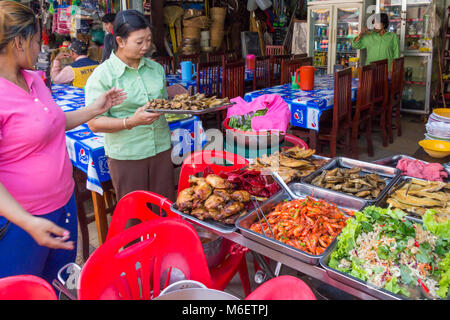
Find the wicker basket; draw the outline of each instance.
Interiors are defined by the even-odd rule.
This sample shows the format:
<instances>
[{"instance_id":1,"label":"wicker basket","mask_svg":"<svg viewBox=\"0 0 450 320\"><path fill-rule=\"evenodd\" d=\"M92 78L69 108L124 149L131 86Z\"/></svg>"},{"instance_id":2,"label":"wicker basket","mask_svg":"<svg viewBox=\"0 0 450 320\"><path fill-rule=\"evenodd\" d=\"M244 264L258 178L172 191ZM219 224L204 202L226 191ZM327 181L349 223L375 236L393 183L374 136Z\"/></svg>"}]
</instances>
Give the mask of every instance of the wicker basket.
<instances>
[{"instance_id":1,"label":"wicker basket","mask_svg":"<svg viewBox=\"0 0 450 320\"><path fill-rule=\"evenodd\" d=\"M217 49L221 47L224 35L224 28L222 27L212 27L210 31L210 46L215 48Z\"/></svg>"},{"instance_id":2,"label":"wicker basket","mask_svg":"<svg viewBox=\"0 0 450 320\"><path fill-rule=\"evenodd\" d=\"M184 27L183 30L183 38L194 39L200 39L201 28L195 27Z\"/></svg>"},{"instance_id":3,"label":"wicker basket","mask_svg":"<svg viewBox=\"0 0 450 320\"><path fill-rule=\"evenodd\" d=\"M183 22L184 27L195 27L203 29L207 29L210 27L211 23L210 19L208 17L204 16L199 16L201 17L197 17L189 19L184 19Z\"/></svg>"},{"instance_id":4,"label":"wicker basket","mask_svg":"<svg viewBox=\"0 0 450 320\"><path fill-rule=\"evenodd\" d=\"M214 23L218 23L222 24L224 23L227 11L226 8L218 7L212 7L210 13L211 11L211 21L212 19L214 25Z\"/></svg>"}]
</instances>

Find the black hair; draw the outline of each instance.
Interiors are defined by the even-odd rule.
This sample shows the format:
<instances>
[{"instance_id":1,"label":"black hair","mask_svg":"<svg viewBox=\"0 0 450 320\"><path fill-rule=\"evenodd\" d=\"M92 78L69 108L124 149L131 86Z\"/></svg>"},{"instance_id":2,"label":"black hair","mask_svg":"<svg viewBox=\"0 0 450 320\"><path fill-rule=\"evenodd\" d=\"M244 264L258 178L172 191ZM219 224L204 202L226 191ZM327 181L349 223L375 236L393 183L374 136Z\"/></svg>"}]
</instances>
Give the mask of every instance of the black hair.
<instances>
[{"instance_id":1,"label":"black hair","mask_svg":"<svg viewBox=\"0 0 450 320\"><path fill-rule=\"evenodd\" d=\"M380 21L383 25L385 30L387 30L389 26L389 18L387 14L385 13L381 13L380 16Z\"/></svg>"},{"instance_id":2,"label":"black hair","mask_svg":"<svg viewBox=\"0 0 450 320\"><path fill-rule=\"evenodd\" d=\"M102 18L101 21L105 23L113 23L115 19L116 14L110 13L109 14L105 14Z\"/></svg>"},{"instance_id":3,"label":"black hair","mask_svg":"<svg viewBox=\"0 0 450 320\"><path fill-rule=\"evenodd\" d=\"M121 11L116 15L113 26L114 38L119 36L124 39L127 39L130 34L135 31L144 29L149 28L152 30L152 26L151 26L149 21L143 14L136 10L125 10ZM117 41L115 38L114 45L114 50L116 51L118 47Z\"/></svg>"}]
</instances>

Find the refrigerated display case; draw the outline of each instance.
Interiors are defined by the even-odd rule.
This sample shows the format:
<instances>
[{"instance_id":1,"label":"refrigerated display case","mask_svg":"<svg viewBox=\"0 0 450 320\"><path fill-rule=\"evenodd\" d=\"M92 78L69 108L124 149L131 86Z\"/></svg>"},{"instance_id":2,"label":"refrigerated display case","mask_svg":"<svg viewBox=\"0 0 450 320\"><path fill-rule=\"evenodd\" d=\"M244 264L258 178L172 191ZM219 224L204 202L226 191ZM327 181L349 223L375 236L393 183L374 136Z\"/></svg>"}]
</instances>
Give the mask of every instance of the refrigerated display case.
<instances>
[{"instance_id":1,"label":"refrigerated display case","mask_svg":"<svg viewBox=\"0 0 450 320\"><path fill-rule=\"evenodd\" d=\"M427 18L425 14L431 0L378 0L377 6L380 12L385 12L389 15L390 21L389 31L395 30L400 38L401 53L405 58L405 79L401 111L420 114L428 114L430 110L430 98L433 56L433 46L432 39L425 38Z\"/></svg>"},{"instance_id":2,"label":"refrigerated display case","mask_svg":"<svg viewBox=\"0 0 450 320\"><path fill-rule=\"evenodd\" d=\"M348 67L350 58L355 57L360 58L360 50L352 48L352 40L359 34L365 15L366 7L370 4L375 5L375 1L358 1L317 0L308 2L308 33L307 52L313 59L317 74L329 74L333 73L337 66Z\"/></svg>"},{"instance_id":3,"label":"refrigerated display case","mask_svg":"<svg viewBox=\"0 0 450 320\"><path fill-rule=\"evenodd\" d=\"M326 7L318 6L319 7L309 8L308 12L309 25L308 30L308 39L310 39L307 46L307 51L309 52L309 56L313 56L313 65L315 66L317 75L318 74L328 73L329 61L330 60L329 53L329 36L331 28L331 18L332 12L330 7Z\"/></svg>"}]
</instances>

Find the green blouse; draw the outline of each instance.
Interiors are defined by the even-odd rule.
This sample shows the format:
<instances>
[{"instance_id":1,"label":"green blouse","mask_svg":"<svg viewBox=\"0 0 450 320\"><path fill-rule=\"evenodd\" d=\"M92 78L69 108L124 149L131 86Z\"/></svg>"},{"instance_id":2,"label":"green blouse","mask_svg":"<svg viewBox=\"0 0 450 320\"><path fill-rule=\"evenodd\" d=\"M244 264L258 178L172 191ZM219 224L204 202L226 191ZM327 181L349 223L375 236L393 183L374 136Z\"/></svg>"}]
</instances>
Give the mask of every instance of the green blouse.
<instances>
[{"instance_id":1,"label":"green blouse","mask_svg":"<svg viewBox=\"0 0 450 320\"><path fill-rule=\"evenodd\" d=\"M388 66L390 71L392 62L395 58L400 58L400 48L399 39L396 34L391 32L387 32L381 36L376 32L370 32L360 38L357 42L353 42L352 47L358 49L366 49L367 55L366 62L366 66L372 62L381 60L388 59Z\"/></svg>"},{"instance_id":2,"label":"green blouse","mask_svg":"<svg viewBox=\"0 0 450 320\"><path fill-rule=\"evenodd\" d=\"M161 65L147 58L142 58L137 69L131 68L121 60L112 52L110 58L98 66L88 80L85 89L85 101L86 105L93 103L101 94L114 87L123 89L127 94L127 99L121 104L113 107L102 115L107 117L120 118L131 117L139 107L144 106L149 100L157 98L167 98L165 72ZM165 117L161 116L158 120L150 125L143 125L135 127L130 130L125 129L114 133L105 133L105 152L108 157L119 160L138 160L150 157L171 148L171 136L169 127Z\"/></svg>"}]
</instances>

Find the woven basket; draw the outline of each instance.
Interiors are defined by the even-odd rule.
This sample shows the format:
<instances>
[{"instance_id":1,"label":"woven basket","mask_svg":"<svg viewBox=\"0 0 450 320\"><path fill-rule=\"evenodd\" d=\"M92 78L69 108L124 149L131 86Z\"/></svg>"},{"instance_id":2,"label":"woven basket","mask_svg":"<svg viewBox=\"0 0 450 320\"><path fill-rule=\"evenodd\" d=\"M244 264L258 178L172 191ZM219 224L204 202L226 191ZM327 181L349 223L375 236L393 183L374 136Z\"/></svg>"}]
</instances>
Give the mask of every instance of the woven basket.
<instances>
[{"instance_id":1,"label":"woven basket","mask_svg":"<svg viewBox=\"0 0 450 320\"><path fill-rule=\"evenodd\" d=\"M208 17L204 16L199 16L201 17L197 17L189 19L184 19L183 22L184 27L195 27L203 29L206 29L210 27L211 23L210 19Z\"/></svg>"},{"instance_id":2,"label":"woven basket","mask_svg":"<svg viewBox=\"0 0 450 320\"><path fill-rule=\"evenodd\" d=\"M210 41L210 46L216 48L220 48L223 40L224 35L224 31L223 27L219 28L213 28L213 26L210 30L210 36L211 34Z\"/></svg>"},{"instance_id":3,"label":"woven basket","mask_svg":"<svg viewBox=\"0 0 450 320\"><path fill-rule=\"evenodd\" d=\"M225 20L226 14L227 13L226 8L218 7L212 7L210 13L211 11L211 21L212 19L214 25L214 23L218 23L223 24Z\"/></svg>"},{"instance_id":4,"label":"woven basket","mask_svg":"<svg viewBox=\"0 0 450 320\"><path fill-rule=\"evenodd\" d=\"M183 38L196 39L200 39L201 28L195 27L184 27L183 30Z\"/></svg>"}]
</instances>

